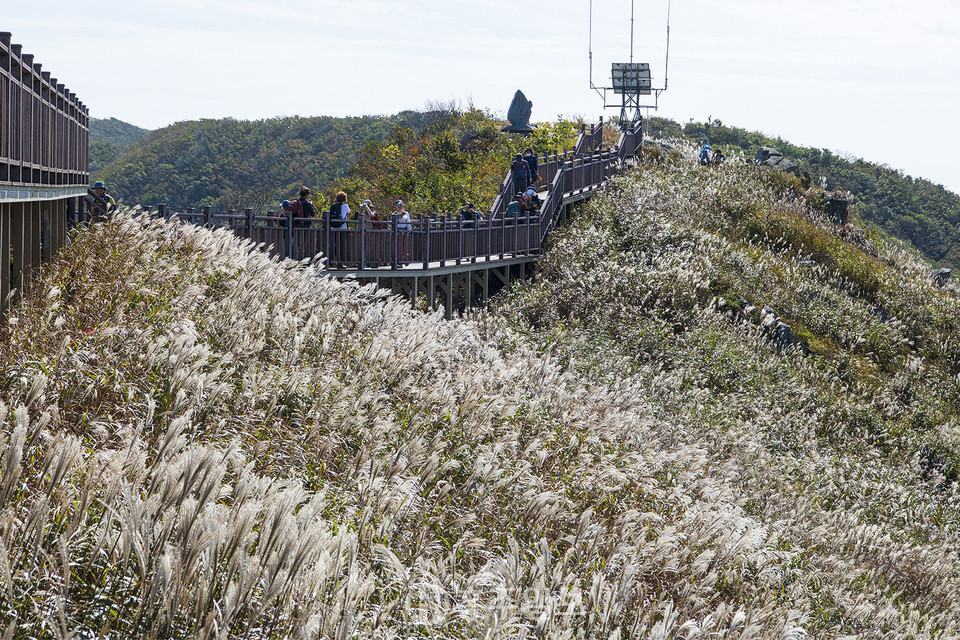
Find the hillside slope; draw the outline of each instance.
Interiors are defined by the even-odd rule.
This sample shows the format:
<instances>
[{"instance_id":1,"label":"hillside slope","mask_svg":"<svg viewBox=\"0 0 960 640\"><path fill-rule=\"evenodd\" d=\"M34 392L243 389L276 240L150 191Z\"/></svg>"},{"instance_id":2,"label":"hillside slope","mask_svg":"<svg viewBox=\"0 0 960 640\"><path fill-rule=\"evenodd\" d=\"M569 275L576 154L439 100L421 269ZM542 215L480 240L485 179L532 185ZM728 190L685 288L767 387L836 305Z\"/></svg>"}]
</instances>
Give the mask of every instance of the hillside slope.
<instances>
[{"instance_id":1,"label":"hillside slope","mask_svg":"<svg viewBox=\"0 0 960 640\"><path fill-rule=\"evenodd\" d=\"M131 147L141 140L149 135L150 131L119 120L115 118L103 119L92 118L89 123L90 129L90 144L89 153L91 178L95 181L99 179L99 173L103 167L117 159Z\"/></svg>"},{"instance_id":2,"label":"hillside slope","mask_svg":"<svg viewBox=\"0 0 960 640\"><path fill-rule=\"evenodd\" d=\"M908 175L889 166L854 158L843 158L829 150L797 146L785 141L717 122L711 123L690 122L683 126L682 133L688 140L720 146L729 154L735 150L752 159L760 146L774 146L816 182L819 178L825 179L830 189L841 188L855 194L857 202L856 214L860 220L898 239L908 242L930 260L943 266L960 267L960 196L929 180ZM680 126L657 118L654 127L659 130L677 132Z\"/></svg>"},{"instance_id":3,"label":"hillside slope","mask_svg":"<svg viewBox=\"0 0 960 640\"><path fill-rule=\"evenodd\" d=\"M250 121L227 119L179 122L153 132L102 169L98 174L122 200L132 206L138 204L154 206L164 202L177 211L208 204L218 210L253 208L258 212L277 207L281 199L293 197L303 184L319 193L347 175L363 146L372 141L383 141L397 126L419 128L440 117L443 113L407 111L393 116L331 117L289 117Z\"/></svg>"},{"instance_id":4,"label":"hillside slope","mask_svg":"<svg viewBox=\"0 0 960 640\"><path fill-rule=\"evenodd\" d=\"M930 285L923 266L859 237L849 244L784 182L745 166L703 170L677 156L651 152L639 170L611 184L543 259L537 281L504 300L498 315L446 322L375 291L318 277L309 267L278 263L226 233L119 217L84 230L37 283L35 297L11 311L1 349L0 570L5 577L0 625L17 637L59 637L70 631L161 638L413 637L802 637L953 637L960 630L956 419L959 317L955 292ZM814 352L777 348L757 311L767 303Z\"/></svg>"}]
</instances>

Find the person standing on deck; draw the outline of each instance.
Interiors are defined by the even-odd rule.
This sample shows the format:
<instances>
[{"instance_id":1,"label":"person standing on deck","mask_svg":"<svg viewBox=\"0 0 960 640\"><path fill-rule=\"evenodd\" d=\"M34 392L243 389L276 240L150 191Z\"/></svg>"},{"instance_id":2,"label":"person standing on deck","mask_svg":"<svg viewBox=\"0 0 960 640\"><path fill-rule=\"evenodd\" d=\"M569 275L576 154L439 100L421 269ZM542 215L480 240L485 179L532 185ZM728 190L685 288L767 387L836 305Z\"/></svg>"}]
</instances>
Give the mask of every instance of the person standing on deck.
<instances>
[{"instance_id":1,"label":"person standing on deck","mask_svg":"<svg viewBox=\"0 0 960 640\"><path fill-rule=\"evenodd\" d=\"M514 185L513 189L514 193L522 193L526 190L527 186L530 182L531 176L528 163L523 158L523 154L517 153L511 167L511 172L513 176Z\"/></svg>"},{"instance_id":2,"label":"person standing on deck","mask_svg":"<svg viewBox=\"0 0 960 640\"><path fill-rule=\"evenodd\" d=\"M531 147L527 147L524 152L522 159L527 163L530 176L530 184L535 183L539 181L538 168L538 160L537 155Z\"/></svg>"},{"instance_id":3,"label":"person standing on deck","mask_svg":"<svg viewBox=\"0 0 960 640\"><path fill-rule=\"evenodd\" d=\"M409 253L406 246L406 237L412 229L411 220L409 212L405 210L403 201L398 199L395 203L395 211L392 213L397 216L398 244L398 258L409 258Z\"/></svg>"}]
</instances>

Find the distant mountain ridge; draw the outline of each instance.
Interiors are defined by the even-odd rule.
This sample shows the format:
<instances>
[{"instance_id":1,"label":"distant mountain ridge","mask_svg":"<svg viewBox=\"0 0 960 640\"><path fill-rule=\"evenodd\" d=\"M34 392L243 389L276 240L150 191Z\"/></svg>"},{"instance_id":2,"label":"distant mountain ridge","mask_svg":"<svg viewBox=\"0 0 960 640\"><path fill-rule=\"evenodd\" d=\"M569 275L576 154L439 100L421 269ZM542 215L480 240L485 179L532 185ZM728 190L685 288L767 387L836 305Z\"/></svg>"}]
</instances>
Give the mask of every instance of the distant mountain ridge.
<instances>
[{"instance_id":1,"label":"distant mountain ridge","mask_svg":"<svg viewBox=\"0 0 960 640\"><path fill-rule=\"evenodd\" d=\"M90 168L91 174L96 174L106 165L120 157L124 152L149 135L152 131L135 126L112 117L107 119L91 118L90 123Z\"/></svg>"},{"instance_id":2,"label":"distant mountain ridge","mask_svg":"<svg viewBox=\"0 0 960 640\"><path fill-rule=\"evenodd\" d=\"M435 116L431 113L407 111L393 116L327 117L289 117L247 121L229 118L179 122L148 133L97 171L91 171L93 179L103 179L115 195L127 203L153 206L164 203L175 209L208 205L220 209L253 207L258 212L294 195L304 184L319 192L347 175L364 143L385 139L397 126L421 128ZM99 130L91 132L97 143Z\"/></svg>"}]
</instances>

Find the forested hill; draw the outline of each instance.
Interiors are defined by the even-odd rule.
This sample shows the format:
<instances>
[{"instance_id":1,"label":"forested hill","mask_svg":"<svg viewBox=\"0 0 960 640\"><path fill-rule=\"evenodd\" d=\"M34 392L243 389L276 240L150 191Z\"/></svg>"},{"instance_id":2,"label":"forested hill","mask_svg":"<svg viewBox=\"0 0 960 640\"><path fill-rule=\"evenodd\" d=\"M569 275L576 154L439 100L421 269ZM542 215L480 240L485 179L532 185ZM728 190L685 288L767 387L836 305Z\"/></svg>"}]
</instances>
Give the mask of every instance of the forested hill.
<instances>
[{"instance_id":1,"label":"forested hill","mask_svg":"<svg viewBox=\"0 0 960 640\"><path fill-rule=\"evenodd\" d=\"M90 148L89 153L91 174L97 174L103 167L117 159L131 147L150 134L150 131L122 121L115 118L103 119L91 118L90 123Z\"/></svg>"},{"instance_id":2,"label":"forested hill","mask_svg":"<svg viewBox=\"0 0 960 640\"><path fill-rule=\"evenodd\" d=\"M719 121L704 123L688 123L681 128L675 121L653 118L651 129L657 134L679 136L699 144L708 143L722 148L728 157L738 150L751 159L760 146L773 146L813 178L826 177L830 189L840 188L853 193L856 201L855 214L863 222L897 238L908 242L930 260L944 266L960 267L960 196L924 178L911 176L885 165L869 162L862 159L848 160L829 150L797 146L778 138L771 138L759 133L724 125Z\"/></svg>"},{"instance_id":3,"label":"forested hill","mask_svg":"<svg viewBox=\"0 0 960 640\"><path fill-rule=\"evenodd\" d=\"M129 204L155 205L164 202L177 209L208 204L218 208L253 208L257 210L291 196L304 184L319 190L347 174L364 144L371 140L382 140L397 127L421 127L433 117L431 112L410 112L390 116L281 118L252 121L225 119L180 122L155 131L91 177L107 182L111 190Z\"/></svg>"}]
</instances>

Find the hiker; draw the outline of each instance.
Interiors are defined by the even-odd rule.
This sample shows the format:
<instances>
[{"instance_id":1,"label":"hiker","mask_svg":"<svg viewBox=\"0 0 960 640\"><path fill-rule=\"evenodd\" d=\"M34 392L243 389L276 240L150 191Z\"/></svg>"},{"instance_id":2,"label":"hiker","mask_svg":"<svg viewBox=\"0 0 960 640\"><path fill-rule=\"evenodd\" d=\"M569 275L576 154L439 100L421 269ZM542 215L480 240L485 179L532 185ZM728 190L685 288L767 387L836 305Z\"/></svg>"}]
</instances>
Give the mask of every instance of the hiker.
<instances>
[{"instance_id":1,"label":"hiker","mask_svg":"<svg viewBox=\"0 0 960 640\"><path fill-rule=\"evenodd\" d=\"M369 199L364 199L361 205L362 209L365 213L368 221L370 221L372 230L373 229L381 230L386 228L386 224L379 215L372 203Z\"/></svg>"},{"instance_id":2,"label":"hiker","mask_svg":"<svg viewBox=\"0 0 960 640\"><path fill-rule=\"evenodd\" d=\"M403 201L398 199L395 203L395 209L393 215L397 216L398 243L397 247L398 253L398 259L403 258L409 258L409 254L406 247L406 237L412 229L410 214L405 210Z\"/></svg>"},{"instance_id":3,"label":"hiker","mask_svg":"<svg viewBox=\"0 0 960 640\"><path fill-rule=\"evenodd\" d=\"M117 210L118 206L114 198L106 192L105 185L103 181L98 181L94 184L93 189L98 199L100 200L98 209L102 208L104 214L108 215L114 211Z\"/></svg>"},{"instance_id":4,"label":"hiker","mask_svg":"<svg viewBox=\"0 0 960 640\"><path fill-rule=\"evenodd\" d=\"M314 218L316 212L313 204L309 199L311 191L308 187L302 186L299 192L299 199L295 202L299 203L297 215L294 216L294 226L299 227L305 227L310 225L309 219Z\"/></svg>"},{"instance_id":5,"label":"hiker","mask_svg":"<svg viewBox=\"0 0 960 640\"><path fill-rule=\"evenodd\" d=\"M530 201L535 205L535 209L539 209L539 208L542 203L539 197L539 193L534 185L529 185L524 195L525 200L529 197Z\"/></svg>"},{"instance_id":6,"label":"hiker","mask_svg":"<svg viewBox=\"0 0 960 640\"><path fill-rule=\"evenodd\" d=\"M711 149L710 145L704 145L704 146L699 155L699 164L703 165L707 165L711 164L711 159L710 157L711 153Z\"/></svg>"},{"instance_id":7,"label":"hiker","mask_svg":"<svg viewBox=\"0 0 960 640\"><path fill-rule=\"evenodd\" d=\"M514 224L520 216L523 211L523 194L520 192L516 193L514 198L508 205L506 209L505 218L506 224Z\"/></svg>"},{"instance_id":8,"label":"hiker","mask_svg":"<svg viewBox=\"0 0 960 640\"><path fill-rule=\"evenodd\" d=\"M536 212L538 208L528 191L523 197L523 202L522 206L524 214L528 216Z\"/></svg>"},{"instance_id":9,"label":"hiker","mask_svg":"<svg viewBox=\"0 0 960 640\"><path fill-rule=\"evenodd\" d=\"M530 183L538 182L540 178L538 174L538 159L536 154L531 147L527 147L524 151L522 158L527 163L530 175Z\"/></svg>"},{"instance_id":10,"label":"hiker","mask_svg":"<svg viewBox=\"0 0 960 640\"><path fill-rule=\"evenodd\" d=\"M328 213L328 222L331 228L343 228L350 214L350 208L346 201L347 197L344 191L339 191L336 195L336 200L331 206Z\"/></svg>"},{"instance_id":11,"label":"hiker","mask_svg":"<svg viewBox=\"0 0 960 640\"><path fill-rule=\"evenodd\" d=\"M463 224L463 229L469 229L474 228L475 222L478 218L478 214L473 203L468 201L465 206L466 207L460 209L459 214Z\"/></svg>"},{"instance_id":12,"label":"hiker","mask_svg":"<svg viewBox=\"0 0 960 640\"><path fill-rule=\"evenodd\" d=\"M531 178L529 167L522 154L517 153L511 167L511 172L513 176L514 186L514 192L522 192L526 190Z\"/></svg>"},{"instance_id":13,"label":"hiker","mask_svg":"<svg viewBox=\"0 0 960 640\"><path fill-rule=\"evenodd\" d=\"M718 165L722 164L726 158L721 149L719 148L715 150L713 158L713 164Z\"/></svg>"}]
</instances>

